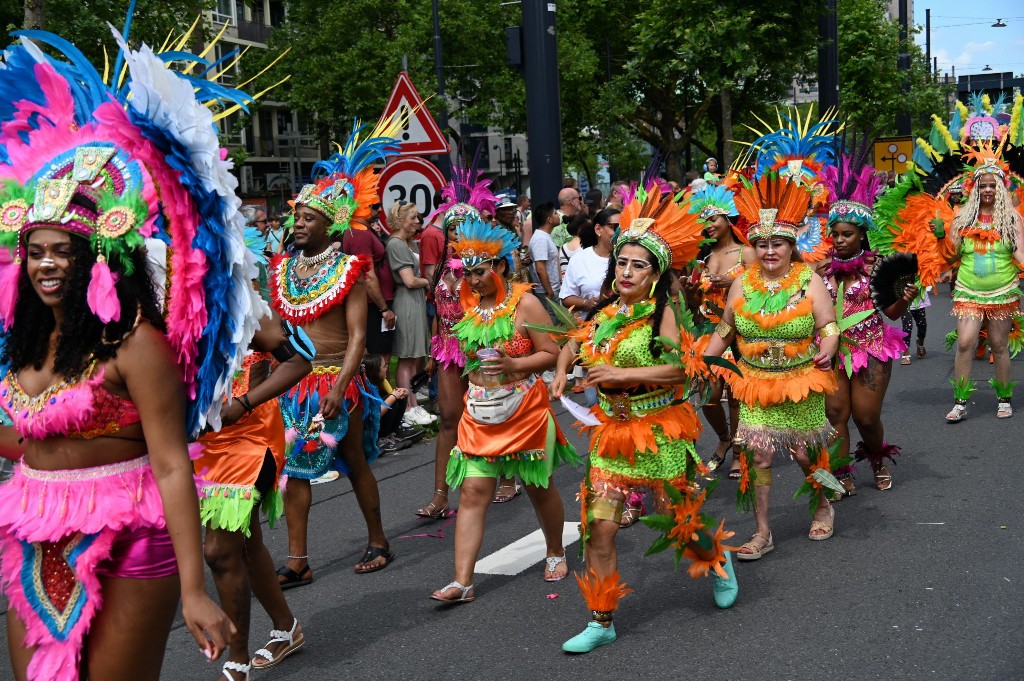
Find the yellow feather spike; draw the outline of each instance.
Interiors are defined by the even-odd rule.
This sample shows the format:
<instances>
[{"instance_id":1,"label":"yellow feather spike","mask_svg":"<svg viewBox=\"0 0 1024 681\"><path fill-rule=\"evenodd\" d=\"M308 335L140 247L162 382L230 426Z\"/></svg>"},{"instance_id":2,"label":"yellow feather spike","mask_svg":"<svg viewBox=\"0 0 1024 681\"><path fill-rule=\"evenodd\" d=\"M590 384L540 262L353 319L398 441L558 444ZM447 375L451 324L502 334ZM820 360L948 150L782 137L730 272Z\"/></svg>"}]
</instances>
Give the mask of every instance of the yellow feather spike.
<instances>
[{"instance_id":1,"label":"yellow feather spike","mask_svg":"<svg viewBox=\"0 0 1024 681\"><path fill-rule=\"evenodd\" d=\"M160 47L157 53L162 53L168 50L174 31L172 28L168 33Z\"/></svg>"},{"instance_id":2,"label":"yellow feather spike","mask_svg":"<svg viewBox=\"0 0 1024 681\"><path fill-rule=\"evenodd\" d=\"M180 51L187 45L199 23L202 17L201 15L196 17L193 23L189 28L174 45L170 51Z\"/></svg>"},{"instance_id":3,"label":"yellow feather spike","mask_svg":"<svg viewBox=\"0 0 1024 681\"><path fill-rule=\"evenodd\" d=\"M1009 125L1009 133L1010 143L1014 145L1021 145L1023 137L1021 127L1022 108L1024 108L1024 95L1017 91L1014 100L1014 104L1011 111L1011 119Z\"/></svg>"},{"instance_id":4,"label":"yellow feather spike","mask_svg":"<svg viewBox=\"0 0 1024 681\"><path fill-rule=\"evenodd\" d=\"M940 161L943 157L925 140L919 137L916 142L919 147L926 152L927 156L933 160Z\"/></svg>"},{"instance_id":5,"label":"yellow feather spike","mask_svg":"<svg viewBox=\"0 0 1024 681\"><path fill-rule=\"evenodd\" d=\"M289 53L291 48L289 47L279 55L269 64L258 73L239 85L238 88L241 89L261 76L278 63L280 62L283 57Z\"/></svg>"},{"instance_id":6,"label":"yellow feather spike","mask_svg":"<svg viewBox=\"0 0 1024 681\"><path fill-rule=\"evenodd\" d=\"M933 123L933 127L939 132L946 144L948 149L953 152L957 151L959 145L953 138L948 128L938 115L933 114L932 117Z\"/></svg>"},{"instance_id":7,"label":"yellow feather spike","mask_svg":"<svg viewBox=\"0 0 1024 681\"><path fill-rule=\"evenodd\" d=\"M207 75L207 79L214 82L224 74L230 71L233 67L239 63L242 58L251 47L252 46L245 46L235 57L231 62L221 68L221 70L211 74Z\"/></svg>"},{"instance_id":8,"label":"yellow feather spike","mask_svg":"<svg viewBox=\"0 0 1024 681\"><path fill-rule=\"evenodd\" d=\"M989 95L987 93L982 96L982 104L986 112L990 114L992 113L993 109Z\"/></svg>"},{"instance_id":9,"label":"yellow feather spike","mask_svg":"<svg viewBox=\"0 0 1024 681\"><path fill-rule=\"evenodd\" d=\"M252 101L256 101L275 88L281 85L290 79L290 74L267 88L252 96ZM225 110L214 115L212 119L216 122L242 109L241 105L235 104Z\"/></svg>"},{"instance_id":10,"label":"yellow feather spike","mask_svg":"<svg viewBox=\"0 0 1024 681\"><path fill-rule=\"evenodd\" d=\"M107 51L106 45L103 46L104 62L104 69L102 78L104 83L109 86L110 84L110 66L108 50Z\"/></svg>"},{"instance_id":11,"label":"yellow feather spike","mask_svg":"<svg viewBox=\"0 0 1024 681\"><path fill-rule=\"evenodd\" d=\"M225 24L217 35L215 36L198 56L201 58L206 58L209 53L214 50L214 48L220 40L229 27L229 25ZM184 70L184 74L191 74L192 70L197 66L197 63L190 63Z\"/></svg>"},{"instance_id":12,"label":"yellow feather spike","mask_svg":"<svg viewBox=\"0 0 1024 681\"><path fill-rule=\"evenodd\" d=\"M118 75L117 86L118 90L123 85L124 81L127 76L129 72L127 62L122 67L121 71Z\"/></svg>"}]
</instances>

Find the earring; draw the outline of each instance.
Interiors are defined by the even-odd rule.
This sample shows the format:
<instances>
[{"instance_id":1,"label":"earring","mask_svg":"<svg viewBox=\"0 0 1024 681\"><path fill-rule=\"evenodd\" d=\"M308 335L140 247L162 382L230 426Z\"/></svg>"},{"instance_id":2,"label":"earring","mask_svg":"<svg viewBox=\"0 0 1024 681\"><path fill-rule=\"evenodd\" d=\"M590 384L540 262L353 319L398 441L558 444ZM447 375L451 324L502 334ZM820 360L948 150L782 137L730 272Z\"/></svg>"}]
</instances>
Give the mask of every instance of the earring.
<instances>
[{"instance_id":1,"label":"earring","mask_svg":"<svg viewBox=\"0 0 1024 681\"><path fill-rule=\"evenodd\" d=\"M655 294L655 289L658 283L658 280L655 280L652 284L651 290L650 291L649 298L653 298Z\"/></svg>"},{"instance_id":2,"label":"earring","mask_svg":"<svg viewBox=\"0 0 1024 681\"><path fill-rule=\"evenodd\" d=\"M613 279L613 281L611 286L612 292L619 296L619 292L616 285L618 281Z\"/></svg>"}]
</instances>

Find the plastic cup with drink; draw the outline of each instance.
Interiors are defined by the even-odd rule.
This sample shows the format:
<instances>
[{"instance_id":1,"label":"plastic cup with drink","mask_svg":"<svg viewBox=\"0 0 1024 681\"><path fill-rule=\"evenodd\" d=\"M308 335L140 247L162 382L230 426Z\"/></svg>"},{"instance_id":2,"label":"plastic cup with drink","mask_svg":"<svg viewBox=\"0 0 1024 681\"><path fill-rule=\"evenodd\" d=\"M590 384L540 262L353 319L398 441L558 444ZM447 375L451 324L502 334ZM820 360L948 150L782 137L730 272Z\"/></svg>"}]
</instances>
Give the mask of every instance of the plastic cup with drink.
<instances>
[{"instance_id":1,"label":"plastic cup with drink","mask_svg":"<svg viewBox=\"0 0 1024 681\"><path fill-rule=\"evenodd\" d=\"M477 358L483 363L490 359L494 359L500 357L501 353L498 349L489 347L479 349L475 352ZM497 387L501 385L501 375L488 373L481 366L482 385L486 387Z\"/></svg>"}]
</instances>

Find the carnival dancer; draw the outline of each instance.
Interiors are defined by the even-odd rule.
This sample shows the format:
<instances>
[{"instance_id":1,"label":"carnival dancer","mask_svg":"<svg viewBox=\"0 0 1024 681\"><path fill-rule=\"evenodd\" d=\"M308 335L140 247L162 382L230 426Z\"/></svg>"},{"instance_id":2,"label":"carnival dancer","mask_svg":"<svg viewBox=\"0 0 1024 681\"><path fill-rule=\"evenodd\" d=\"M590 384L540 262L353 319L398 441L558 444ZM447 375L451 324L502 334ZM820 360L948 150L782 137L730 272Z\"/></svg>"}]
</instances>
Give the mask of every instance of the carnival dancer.
<instances>
[{"instance_id":1,"label":"carnival dancer","mask_svg":"<svg viewBox=\"0 0 1024 681\"><path fill-rule=\"evenodd\" d=\"M994 359L995 375L990 381L998 399L997 418L1009 418L1013 414L1011 399L1015 382L1011 381L1011 371L1008 340L1014 317L1019 313L1021 295L1018 276L1024 268L1024 220L1014 207L1007 164L1000 159L1001 145L995 148L988 144L969 151L964 157L970 162L970 180L965 184L968 200L957 211L948 229L941 219L933 220L934 235L943 241L947 262L960 265L953 295L954 302L952 313L957 319L957 341L953 380L955 404L946 417L947 422L954 423L964 420L969 398L976 388L970 377L973 353L983 324L987 330L988 342Z\"/></svg>"},{"instance_id":2,"label":"carnival dancer","mask_svg":"<svg viewBox=\"0 0 1024 681\"><path fill-rule=\"evenodd\" d=\"M464 275L463 262L455 257L452 247L456 240L456 229L467 219L482 220L482 213L495 213L495 197L489 188L490 180L480 178L474 166L466 168L456 167L453 172L453 179L442 191L443 204L437 209L442 213L442 225L445 239L441 262L435 271L433 285L436 314L432 331L431 350L426 369L437 377L438 401L440 425L435 444L434 492L429 502L414 512L417 516L430 519L444 519L450 514L449 487L446 478L449 459L457 440L457 427L463 415L468 382L463 373L466 359L452 328L464 317L459 295Z\"/></svg>"},{"instance_id":3,"label":"carnival dancer","mask_svg":"<svg viewBox=\"0 0 1024 681\"><path fill-rule=\"evenodd\" d=\"M225 402L221 412L223 427L218 431L204 434L199 441L204 450L193 466L203 480L200 503L201 517L206 528L204 550L222 604L237 629L230 642L229 660L224 664L223 675L229 679L248 679L252 668L272 667L304 645L302 630L284 598L269 551L263 542L259 515L262 508L272 527L284 510L278 483L284 467L285 432L277 398L310 372L314 352L307 340L272 312L264 317L232 386L231 400ZM250 661L249 648L250 603L253 592L267 612L274 627L269 644L256 652L256 661Z\"/></svg>"},{"instance_id":4,"label":"carnival dancer","mask_svg":"<svg viewBox=\"0 0 1024 681\"><path fill-rule=\"evenodd\" d=\"M219 656L232 633L229 619L206 595L203 575L199 507L186 441L208 423L219 426L222 398L265 306L251 287L257 271L244 244L236 181L221 157L210 102L245 103L247 95L175 70L147 46L131 51L124 37L112 73L125 75L110 86L73 46L55 35L35 31L32 37L66 53L51 61L37 44L7 47L0 76L4 112L0 174L8 178L0 190L0 251L15 248L15 259L0 268L0 322L4 331L0 407L13 422L13 429L0 427L0 455L22 458L12 480L0 487L0 569L7 602L9 646L15 678L33 681L70 681L80 679L157 679L180 595L184 621L208 660ZM169 243L171 277L159 303L142 246L149 237Z\"/></svg>"},{"instance_id":5,"label":"carnival dancer","mask_svg":"<svg viewBox=\"0 0 1024 681\"><path fill-rule=\"evenodd\" d=\"M825 396L837 388L831 364L840 340L832 301L821 279L795 253L796 225L804 216L808 200L806 187L769 173L736 195L738 211L750 224L747 236L758 258L732 286L723 317L707 348L707 355L720 355L736 339L742 374L727 374L726 381L740 403L740 420L735 442L742 452L739 497L741 507L755 506L756 530L751 540L739 547L737 559L754 561L775 548L768 520L773 456L791 454L807 475L812 498L813 518L808 536L812 540L825 540L833 535L834 513L815 470L831 468L828 449L837 435L826 419ZM839 485L830 475L832 485Z\"/></svg>"},{"instance_id":6,"label":"carnival dancer","mask_svg":"<svg viewBox=\"0 0 1024 681\"><path fill-rule=\"evenodd\" d=\"M395 116L381 121L365 139L360 137L365 127L356 123L343 151L315 165L314 172L324 177L303 187L294 203L294 243L300 255L272 259L270 279L272 305L283 319L301 328L308 335L317 353L312 373L279 400L288 438L285 473L289 477L284 501L289 540L288 561L277 570L283 589L309 584L314 576L308 560L308 518L312 500L310 481L323 475L334 464L349 477L368 530L368 544L354 571L365 574L385 568L394 558L382 526L378 485L368 464L380 454L377 445L380 397L360 372L365 343L367 305L362 273L372 264L362 256L348 256L333 246L347 230L360 224L353 220L368 215L377 196L377 179L371 164L397 153L393 136L401 124Z\"/></svg>"},{"instance_id":7,"label":"carnival dancer","mask_svg":"<svg viewBox=\"0 0 1024 681\"><path fill-rule=\"evenodd\" d=\"M870 250L868 234L876 229L872 214L876 198L884 187L884 181L866 161L867 148L859 149L855 140L852 156L843 155L839 164L824 170L823 181L832 199L828 220L832 245L825 284L834 303L842 293L844 314L851 315L867 311L871 314L846 330L849 352L839 357L837 373L838 389L825 399L829 421L841 437L839 456L844 458L851 450L848 420L852 417L862 440L858 444L855 455L857 461L870 461L876 487L882 492L892 487L891 474L885 462L900 454L900 447L884 442L884 427L881 419L883 403L892 371L892 362L906 352L907 344L903 332L883 321L882 314L892 320L898 320L918 294L918 288L911 283L905 286L899 299L884 309L876 308L870 279L875 263L875 254ZM856 494L852 466L845 466L833 472L846 490L839 498Z\"/></svg>"},{"instance_id":8,"label":"carnival dancer","mask_svg":"<svg viewBox=\"0 0 1024 681\"><path fill-rule=\"evenodd\" d=\"M560 354L550 393L561 398L566 385L566 374L578 356L588 370L587 383L598 388L599 403L590 411L599 424L593 426L588 472L580 489L581 529L588 574L577 579L593 619L581 633L562 644L565 652L584 653L617 640L612 617L620 598L630 591L620 579L615 541L627 497L635 487L650 487L659 511L674 511L672 534L679 551L694 561L689 573L696 578L714 569L714 598L719 607L731 607L738 593L730 556L722 541L733 535L702 521L699 513L707 492L698 490L698 479L705 470L693 446L700 432L700 423L682 388L693 376L710 377L699 351L694 357L694 337L681 338L680 327L670 305L671 269L684 267L696 256L702 236L697 217L653 184L649 190L639 189L621 214L622 230L613 247L615 299L573 333ZM655 338L666 337L684 346L683 361L678 365L668 360L668 348Z\"/></svg>"},{"instance_id":9,"label":"carnival dancer","mask_svg":"<svg viewBox=\"0 0 1024 681\"><path fill-rule=\"evenodd\" d=\"M733 283L755 259L753 249L739 240L735 234L732 220L738 216L731 190L723 185L713 185L694 193L689 204L689 210L697 214L707 238L715 241L700 258L699 299L699 311L702 318L713 325L720 323L729 291ZM725 385L724 378L717 378L708 401L701 410L719 439L719 443L708 468L713 471L722 466L731 447L738 421L740 403L729 394L729 414L727 418L722 402ZM734 454L728 479L739 479L740 471L739 457ZM728 357L732 350L726 350Z\"/></svg>"},{"instance_id":10,"label":"carnival dancer","mask_svg":"<svg viewBox=\"0 0 1024 681\"><path fill-rule=\"evenodd\" d=\"M459 423L457 441L448 464L447 484L460 487L460 505L456 523L455 580L433 593L431 598L450 604L474 601L473 571L482 541L487 511L493 499L498 477L520 477L535 509L547 544L544 571L545 581L560 581L568 571L561 535L565 513L557 490L551 483L552 471L564 462L576 464L580 461L560 430L549 404L545 383L537 375L553 367L559 349L548 333L526 329L526 324L545 324L551 321L541 302L530 293L530 284L510 284L505 278L510 272L510 257L518 245L518 238L507 230L469 217L459 225L454 250L466 269L460 292L465 317L452 328L465 356L469 384L465 411Z\"/></svg>"}]
</instances>

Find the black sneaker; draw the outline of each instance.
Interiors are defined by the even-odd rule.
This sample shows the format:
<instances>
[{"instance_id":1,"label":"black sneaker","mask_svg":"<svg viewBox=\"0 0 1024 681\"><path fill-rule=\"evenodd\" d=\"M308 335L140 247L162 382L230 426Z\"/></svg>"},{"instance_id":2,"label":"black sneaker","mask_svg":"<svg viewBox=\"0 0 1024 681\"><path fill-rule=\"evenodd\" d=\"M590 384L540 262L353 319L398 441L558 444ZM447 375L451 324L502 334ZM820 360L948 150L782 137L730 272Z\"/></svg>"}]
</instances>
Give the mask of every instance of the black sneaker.
<instances>
[{"instance_id":1,"label":"black sneaker","mask_svg":"<svg viewBox=\"0 0 1024 681\"><path fill-rule=\"evenodd\" d=\"M402 440L398 439L393 435L389 435L380 441L380 447L382 454L389 453L393 453L408 448L413 442L409 440Z\"/></svg>"},{"instance_id":2,"label":"black sneaker","mask_svg":"<svg viewBox=\"0 0 1024 681\"><path fill-rule=\"evenodd\" d=\"M405 427L399 429L396 433L390 436L391 437L398 441L408 442L410 445L418 441L424 437L426 431L420 428L403 428Z\"/></svg>"}]
</instances>

